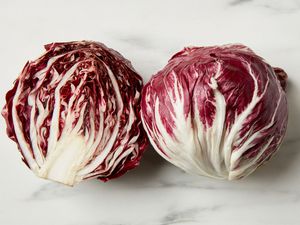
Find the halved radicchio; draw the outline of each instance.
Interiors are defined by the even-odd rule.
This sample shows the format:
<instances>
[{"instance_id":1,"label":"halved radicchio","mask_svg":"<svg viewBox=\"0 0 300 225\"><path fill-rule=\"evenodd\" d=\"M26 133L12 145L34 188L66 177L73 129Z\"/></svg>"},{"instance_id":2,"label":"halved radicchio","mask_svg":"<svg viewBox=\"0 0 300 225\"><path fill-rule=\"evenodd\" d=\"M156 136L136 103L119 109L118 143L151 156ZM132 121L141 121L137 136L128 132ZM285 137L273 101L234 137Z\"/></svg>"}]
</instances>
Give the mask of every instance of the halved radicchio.
<instances>
[{"instance_id":1,"label":"halved radicchio","mask_svg":"<svg viewBox=\"0 0 300 225\"><path fill-rule=\"evenodd\" d=\"M139 116L140 93L142 88L142 79L135 71L128 60L124 58L117 52L100 43L87 41L79 42L53 43L45 46L46 53L36 60L26 64L23 70L15 82L13 89L6 94L6 104L2 112L7 124L7 132L9 137L17 143L24 162L38 176L71 185L87 179L96 177L104 181L117 177L138 165L143 151L147 142Z\"/></svg>"},{"instance_id":2,"label":"halved radicchio","mask_svg":"<svg viewBox=\"0 0 300 225\"><path fill-rule=\"evenodd\" d=\"M281 69L272 67L247 47L242 45L223 45L225 46L197 47L186 48L173 56L165 67L155 75L145 86L142 93L141 108L141 114L144 127L153 146L160 155L170 162L188 172L223 179L237 179L248 175L272 156L281 143L287 127L287 101L285 91L287 74Z\"/></svg>"}]
</instances>

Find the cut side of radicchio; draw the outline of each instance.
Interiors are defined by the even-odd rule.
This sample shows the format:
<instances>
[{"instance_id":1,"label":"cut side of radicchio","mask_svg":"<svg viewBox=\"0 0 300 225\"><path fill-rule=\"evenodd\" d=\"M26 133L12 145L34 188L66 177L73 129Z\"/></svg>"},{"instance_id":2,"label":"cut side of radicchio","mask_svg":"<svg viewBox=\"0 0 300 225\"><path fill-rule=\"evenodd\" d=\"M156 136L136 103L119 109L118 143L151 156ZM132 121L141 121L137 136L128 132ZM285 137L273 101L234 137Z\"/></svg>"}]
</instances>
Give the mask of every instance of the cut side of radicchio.
<instances>
[{"instance_id":1,"label":"cut side of radicchio","mask_svg":"<svg viewBox=\"0 0 300 225\"><path fill-rule=\"evenodd\" d=\"M145 86L142 93L141 108L141 114L144 127L153 146L160 155L173 164L190 173L223 179L238 179L248 175L265 162L276 152L280 145L286 131L288 114L287 109L287 101L285 92L287 75L281 68L273 68L264 60L247 47L238 44L230 45L206 47L194 47L186 48L173 56L165 67L155 75L151 79Z\"/></svg>"},{"instance_id":2,"label":"cut side of radicchio","mask_svg":"<svg viewBox=\"0 0 300 225\"><path fill-rule=\"evenodd\" d=\"M40 177L71 185L90 178L98 178L104 181L117 177L138 165L147 140L143 130L139 114L140 108L140 94L143 86L142 79L135 71L129 62L117 52L107 47L101 43L89 41L81 41L77 42L53 43L45 46L46 52L41 57L34 61L28 62L14 84L13 89L6 94L6 104L2 112L7 124L7 132L9 137L16 142L26 164L34 173Z\"/></svg>"}]
</instances>

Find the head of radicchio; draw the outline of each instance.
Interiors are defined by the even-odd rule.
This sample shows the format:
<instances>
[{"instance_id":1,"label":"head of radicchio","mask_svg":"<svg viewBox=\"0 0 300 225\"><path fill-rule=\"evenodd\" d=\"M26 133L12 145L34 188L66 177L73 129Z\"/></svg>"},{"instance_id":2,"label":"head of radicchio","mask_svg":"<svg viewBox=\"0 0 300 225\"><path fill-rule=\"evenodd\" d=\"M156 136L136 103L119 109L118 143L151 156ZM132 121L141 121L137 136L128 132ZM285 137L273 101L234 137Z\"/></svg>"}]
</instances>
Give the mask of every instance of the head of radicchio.
<instances>
[{"instance_id":1,"label":"head of radicchio","mask_svg":"<svg viewBox=\"0 0 300 225\"><path fill-rule=\"evenodd\" d=\"M153 146L160 155L173 164L190 173L222 179L238 179L248 175L265 162L277 151L283 139L287 125L287 101L285 91L287 74L281 69L272 67L264 60L247 47L242 45L223 45L225 46L197 47L186 48L173 56L165 67L155 75L151 79L145 86L142 93L141 108L141 114L144 127Z\"/></svg>"},{"instance_id":2,"label":"head of radicchio","mask_svg":"<svg viewBox=\"0 0 300 225\"><path fill-rule=\"evenodd\" d=\"M68 185L72 185L85 179L98 178L104 181L117 177L138 165L147 141L143 130L139 115L140 107L140 95L142 87L142 79L135 71L129 62L117 52L100 43L88 41L53 43L45 46L46 52L38 59L27 63L14 84L13 88L6 94L6 104L2 112L7 124L7 132L9 137L16 142L22 155L22 159L33 172L40 177L60 182Z\"/></svg>"}]
</instances>

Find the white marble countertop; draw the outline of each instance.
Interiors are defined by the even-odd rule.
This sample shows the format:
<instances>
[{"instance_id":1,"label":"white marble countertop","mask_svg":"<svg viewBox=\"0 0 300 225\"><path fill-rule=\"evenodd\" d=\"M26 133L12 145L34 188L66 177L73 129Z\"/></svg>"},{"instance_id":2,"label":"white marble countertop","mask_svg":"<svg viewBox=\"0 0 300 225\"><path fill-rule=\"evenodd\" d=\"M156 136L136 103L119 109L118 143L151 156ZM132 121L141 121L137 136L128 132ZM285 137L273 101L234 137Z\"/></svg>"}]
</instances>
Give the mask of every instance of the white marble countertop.
<instances>
[{"instance_id":1,"label":"white marble countertop","mask_svg":"<svg viewBox=\"0 0 300 225\"><path fill-rule=\"evenodd\" d=\"M0 198L0 225L51 225L55 224L68 225L167 225L171 224L190 225L194 224L263 225L300 225L300 219L300 76L300 1L243 0L209 1L186 0L182 1L169 0L165 1L160 0L144 1L139 0L97 1L88 0L84 1L16 1L0 1L0 60L1 64L0 105L4 106L4 95L28 59L33 59L41 54L43 44L50 42L87 39L100 41L119 51L130 60L146 81L155 72L166 64L168 58L175 52L188 45L210 45L240 42L249 46L273 65L284 68L289 75L289 127L285 141L277 155L266 165L260 168L252 175L244 180L232 182L222 181L188 175L163 160L151 148L147 151L139 167L118 179L105 183L95 180L84 182L72 188L40 179L34 176L21 161L15 144L6 137L4 121L1 117L0 128L1 157L0 169L1 173Z\"/></svg>"}]
</instances>

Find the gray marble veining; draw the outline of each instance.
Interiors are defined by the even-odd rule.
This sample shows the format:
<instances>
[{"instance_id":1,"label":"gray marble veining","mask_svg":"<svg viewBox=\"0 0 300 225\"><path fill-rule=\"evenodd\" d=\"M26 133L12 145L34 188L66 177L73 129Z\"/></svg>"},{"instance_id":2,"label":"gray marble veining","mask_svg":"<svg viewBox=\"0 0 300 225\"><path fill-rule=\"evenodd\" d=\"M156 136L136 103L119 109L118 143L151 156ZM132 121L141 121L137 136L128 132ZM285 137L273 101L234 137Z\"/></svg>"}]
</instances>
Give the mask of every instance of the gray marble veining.
<instances>
[{"instance_id":1,"label":"gray marble veining","mask_svg":"<svg viewBox=\"0 0 300 225\"><path fill-rule=\"evenodd\" d=\"M87 39L100 41L119 51L130 60L139 73L148 81L151 75L163 67L172 54L186 46L234 43L243 43L249 46L273 65L283 67L289 75L288 99L289 103L289 124L285 141L280 150L271 161L257 170L254 174L243 180L231 182L190 175L167 163L150 148L145 154L139 167L120 178L106 183L95 180L84 182L72 188L37 178L22 164L15 145L6 137L4 120L0 121L1 157L0 169L2 172L0 190L0 224L7 225L50 225L54 224L69 225L194 225L198 224L263 225L299 225L300 195L300 81L299 77L300 41L300 0L283 1L277 0L248 0L204 1L189 0L183 1L163 0L143 1L133 0L99 1L93 0L68 2L55 0L47 2L29 0L27 1L4 1L0 3L0 41L1 77L0 88L1 92L0 105L4 105L4 95L21 69L26 60L36 58L42 51L41 46L47 42Z\"/></svg>"}]
</instances>

